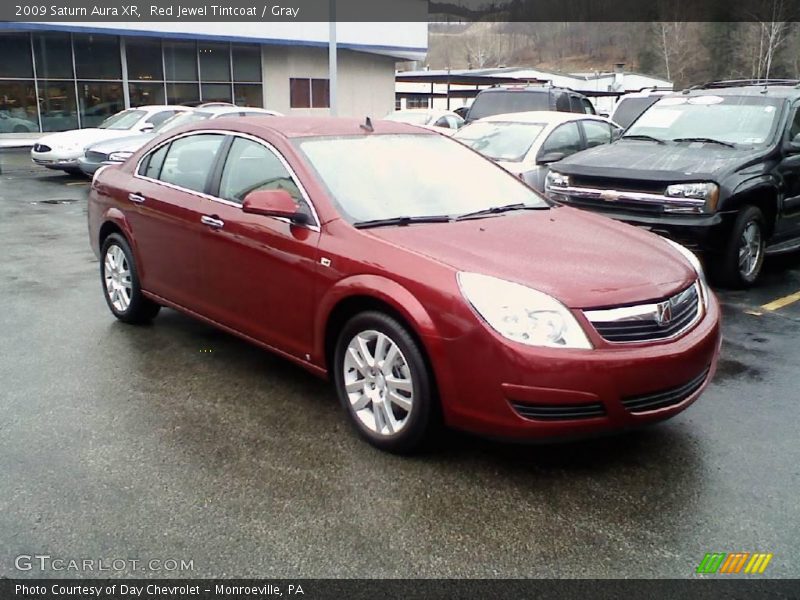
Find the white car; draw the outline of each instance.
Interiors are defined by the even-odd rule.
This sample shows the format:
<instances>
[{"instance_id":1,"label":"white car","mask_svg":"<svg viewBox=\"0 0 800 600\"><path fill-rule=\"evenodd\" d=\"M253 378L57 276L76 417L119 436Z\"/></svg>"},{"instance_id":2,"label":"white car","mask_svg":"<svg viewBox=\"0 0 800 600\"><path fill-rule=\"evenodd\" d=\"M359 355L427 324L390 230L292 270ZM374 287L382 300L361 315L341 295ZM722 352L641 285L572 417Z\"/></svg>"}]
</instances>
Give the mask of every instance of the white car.
<instances>
[{"instance_id":1,"label":"white car","mask_svg":"<svg viewBox=\"0 0 800 600\"><path fill-rule=\"evenodd\" d=\"M387 120L401 122L419 126L446 134L451 135L464 125L464 119L452 111L431 109L408 109L395 111L383 118Z\"/></svg>"},{"instance_id":2,"label":"white car","mask_svg":"<svg viewBox=\"0 0 800 600\"><path fill-rule=\"evenodd\" d=\"M611 142L618 138L622 130L617 124L606 118L594 115L549 111L531 111L490 116L473 122L459 130L453 138L493 160L540 192L544 190L545 179L550 164L582 150Z\"/></svg>"},{"instance_id":3,"label":"white car","mask_svg":"<svg viewBox=\"0 0 800 600\"><path fill-rule=\"evenodd\" d=\"M150 131L177 113L192 110L187 107L175 105L151 105L124 110L106 119L96 128L77 129L46 135L38 139L31 151L31 160L39 165L76 174L80 173L78 159L82 156L87 146L101 141Z\"/></svg>"},{"instance_id":4,"label":"white car","mask_svg":"<svg viewBox=\"0 0 800 600\"><path fill-rule=\"evenodd\" d=\"M217 103L213 105L204 105L190 111L180 113L167 120L151 132L132 135L106 140L87 146L84 153L78 160L80 170L85 174L91 176L102 166L121 163L156 136L172 129L198 121L234 116L246 117L253 116L285 116L280 112L254 107L239 107L228 104Z\"/></svg>"}]
</instances>

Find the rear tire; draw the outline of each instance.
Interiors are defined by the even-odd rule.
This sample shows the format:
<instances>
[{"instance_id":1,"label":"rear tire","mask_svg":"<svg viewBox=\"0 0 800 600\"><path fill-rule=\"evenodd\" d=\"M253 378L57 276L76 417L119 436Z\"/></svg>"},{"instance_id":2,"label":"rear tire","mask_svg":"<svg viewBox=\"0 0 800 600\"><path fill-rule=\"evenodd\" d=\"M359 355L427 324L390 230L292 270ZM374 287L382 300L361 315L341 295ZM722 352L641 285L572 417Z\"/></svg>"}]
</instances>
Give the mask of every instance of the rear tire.
<instances>
[{"instance_id":1,"label":"rear tire","mask_svg":"<svg viewBox=\"0 0 800 600\"><path fill-rule=\"evenodd\" d=\"M101 281L107 305L117 319L130 324L140 324L149 322L157 315L160 309L159 305L145 297L142 293L136 266L131 249L126 239L118 233L112 233L105 240L102 245L100 257L100 267Z\"/></svg>"},{"instance_id":2,"label":"rear tire","mask_svg":"<svg viewBox=\"0 0 800 600\"><path fill-rule=\"evenodd\" d=\"M376 448L393 453L410 453L424 448L438 424L438 408L433 382L421 349L406 327L389 315L376 311L368 311L355 316L344 326L337 340L333 364L333 379L338 396L358 433Z\"/></svg>"}]
</instances>

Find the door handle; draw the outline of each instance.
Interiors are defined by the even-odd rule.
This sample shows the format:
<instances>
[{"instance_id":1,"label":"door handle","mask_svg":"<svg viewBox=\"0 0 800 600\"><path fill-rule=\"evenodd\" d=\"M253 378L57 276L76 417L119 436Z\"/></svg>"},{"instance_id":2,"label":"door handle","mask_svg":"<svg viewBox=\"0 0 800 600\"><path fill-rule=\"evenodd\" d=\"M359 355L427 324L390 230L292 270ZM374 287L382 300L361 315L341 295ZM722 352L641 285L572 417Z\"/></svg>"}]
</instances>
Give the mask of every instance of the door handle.
<instances>
[{"instance_id":1,"label":"door handle","mask_svg":"<svg viewBox=\"0 0 800 600\"><path fill-rule=\"evenodd\" d=\"M135 193L129 193L128 198L131 201L135 203L141 203L145 202L145 197L139 194Z\"/></svg>"},{"instance_id":2,"label":"door handle","mask_svg":"<svg viewBox=\"0 0 800 600\"><path fill-rule=\"evenodd\" d=\"M200 222L215 229L221 229L224 225L224 221L223 221L215 216L202 216Z\"/></svg>"}]
</instances>

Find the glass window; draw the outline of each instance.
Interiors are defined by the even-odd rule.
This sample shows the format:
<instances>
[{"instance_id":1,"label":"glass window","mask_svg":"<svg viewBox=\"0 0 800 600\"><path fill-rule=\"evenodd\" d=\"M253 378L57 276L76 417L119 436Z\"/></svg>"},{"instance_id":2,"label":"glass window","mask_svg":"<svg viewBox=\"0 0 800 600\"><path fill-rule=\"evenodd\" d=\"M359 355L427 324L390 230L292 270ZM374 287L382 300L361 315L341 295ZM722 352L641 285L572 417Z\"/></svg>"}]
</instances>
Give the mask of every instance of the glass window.
<instances>
[{"instance_id":1,"label":"glass window","mask_svg":"<svg viewBox=\"0 0 800 600\"><path fill-rule=\"evenodd\" d=\"M556 92L556 110L563 112L570 112L570 103L569 94L562 92Z\"/></svg>"},{"instance_id":2,"label":"glass window","mask_svg":"<svg viewBox=\"0 0 800 600\"><path fill-rule=\"evenodd\" d=\"M149 155L149 156L142 164L139 171L139 174L154 179L159 179L161 168L169 148L169 144L165 144L165 145Z\"/></svg>"},{"instance_id":3,"label":"glass window","mask_svg":"<svg viewBox=\"0 0 800 600\"><path fill-rule=\"evenodd\" d=\"M232 48L233 70L233 80L239 82L260 82L262 79L261 62L261 51L259 46L244 46L234 45Z\"/></svg>"},{"instance_id":4,"label":"glass window","mask_svg":"<svg viewBox=\"0 0 800 600\"><path fill-rule=\"evenodd\" d=\"M230 84L213 84L201 83L202 98L203 102L231 102L232 100Z\"/></svg>"},{"instance_id":5,"label":"glass window","mask_svg":"<svg viewBox=\"0 0 800 600\"><path fill-rule=\"evenodd\" d=\"M164 110L151 115L146 121L146 124L154 125L154 128L159 126L167 120L174 116L176 113L176 111L170 110Z\"/></svg>"},{"instance_id":6,"label":"glass window","mask_svg":"<svg viewBox=\"0 0 800 600\"><path fill-rule=\"evenodd\" d=\"M528 111L550 110L550 100L551 92L544 88L539 91L522 91L510 89L502 89L482 91L476 97L469 111L470 121L498 114ZM568 112L569 108L568 97L562 93L566 102Z\"/></svg>"},{"instance_id":7,"label":"glass window","mask_svg":"<svg viewBox=\"0 0 800 600\"><path fill-rule=\"evenodd\" d=\"M797 137L800 136L800 109L795 108L794 116L790 123L788 138L788 141L793 142L800 141L800 139L796 140Z\"/></svg>"},{"instance_id":8,"label":"glass window","mask_svg":"<svg viewBox=\"0 0 800 600\"><path fill-rule=\"evenodd\" d=\"M556 129L550 135L544 142L540 151L540 155L551 153L562 153L566 155L572 154L581 150L581 139L578 126L576 122L572 122L560 126Z\"/></svg>"},{"instance_id":9,"label":"glass window","mask_svg":"<svg viewBox=\"0 0 800 600\"><path fill-rule=\"evenodd\" d=\"M0 81L0 133L12 133L39 132L36 95L33 81Z\"/></svg>"},{"instance_id":10,"label":"glass window","mask_svg":"<svg viewBox=\"0 0 800 600\"><path fill-rule=\"evenodd\" d=\"M70 79L74 78L72 59L72 53L69 34L63 33L36 33L33 37L37 76L42 79Z\"/></svg>"},{"instance_id":11,"label":"glass window","mask_svg":"<svg viewBox=\"0 0 800 600\"><path fill-rule=\"evenodd\" d=\"M172 129L200 121L209 119L214 115L211 113L194 110L181 112L174 117L166 121L155 130L159 133L163 133Z\"/></svg>"},{"instance_id":12,"label":"glass window","mask_svg":"<svg viewBox=\"0 0 800 600\"><path fill-rule=\"evenodd\" d=\"M166 71L165 75L167 80L178 81L198 81L197 60L197 51L195 42L164 42L163 46L165 67Z\"/></svg>"},{"instance_id":13,"label":"glass window","mask_svg":"<svg viewBox=\"0 0 800 600\"><path fill-rule=\"evenodd\" d=\"M356 221L408 216L459 215L503 205L520 203L543 208L548 206L540 196L515 176L496 166L470 149L443 136L426 134L367 135L300 139L295 142L320 177L343 216Z\"/></svg>"},{"instance_id":14,"label":"glass window","mask_svg":"<svg viewBox=\"0 0 800 600\"><path fill-rule=\"evenodd\" d=\"M185 104L191 102L199 102L200 98L199 93L199 83L167 83L167 104Z\"/></svg>"},{"instance_id":15,"label":"glass window","mask_svg":"<svg viewBox=\"0 0 800 600\"><path fill-rule=\"evenodd\" d=\"M291 78L290 81L290 108L311 108L310 85L310 79Z\"/></svg>"},{"instance_id":16,"label":"glass window","mask_svg":"<svg viewBox=\"0 0 800 600\"><path fill-rule=\"evenodd\" d=\"M1 33L0 39L0 77L17 78L33 78L33 72L29 34L25 33Z\"/></svg>"},{"instance_id":17,"label":"glass window","mask_svg":"<svg viewBox=\"0 0 800 600\"><path fill-rule=\"evenodd\" d=\"M121 79L121 70L119 40L118 36L98 35L81 35L77 34L73 36L76 71L77 79L95 79L116 80Z\"/></svg>"},{"instance_id":18,"label":"glass window","mask_svg":"<svg viewBox=\"0 0 800 600\"><path fill-rule=\"evenodd\" d=\"M263 96L261 84L238 84L234 84L234 102L237 106L256 107L263 107Z\"/></svg>"},{"instance_id":19,"label":"glass window","mask_svg":"<svg viewBox=\"0 0 800 600\"><path fill-rule=\"evenodd\" d=\"M610 143L612 139L612 127L606 123L598 121L587 120L582 121L588 149L599 145Z\"/></svg>"},{"instance_id":20,"label":"glass window","mask_svg":"<svg viewBox=\"0 0 800 600\"><path fill-rule=\"evenodd\" d=\"M220 186L220 197L234 202L241 203L249 192L256 190L274 190L283 189L290 193L298 204L303 202L302 195L284 165L274 153L262 145L247 139L236 138L231 146L223 171Z\"/></svg>"},{"instance_id":21,"label":"glass window","mask_svg":"<svg viewBox=\"0 0 800 600\"><path fill-rule=\"evenodd\" d=\"M541 134L546 125L539 123L496 122L492 121L477 121L459 130L455 135L454 138L484 155L495 160L518 162L523 160L536 140Z\"/></svg>"},{"instance_id":22,"label":"glass window","mask_svg":"<svg viewBox=\"0 0 800 600\"><path fill-rule=\"evenodd\" d=\"M157 104L164 104L165 100L164 83L129 83L129 91L130 103L132 107Z\"/></svg>"},{"instance_id":23,"label":"glass window","mask_svg":"<svg viewBox=\"0 0 800 600\"><path fill-rule=\"evenodd\" d=\"M122 83L116 83L82 82L78 81L79 104L81 113L81 127L98 127L107 117L124 109L124 101Z\"/></svg>"},{"instance_id":24,"label":"glass window","mask_svg":"<svg viewBox=\"0 0 800 600\"><path fill-rule=\"evenodd\" d=\"M99 128L103 129L118 130L126 130L131 128L135 125L147 114L146 111L129 109L120 112L106 119L100 124Z\"/></svg>"},{"instance_id":25,"label":"glass window","mask_svg":"<svg viewBox=\"0 0 800 600\"><path fill-rule=\"evenodd\" d=\"M623 98L617 103L612 116L612 120L624 128L628 127L635 120L648 108L658 100L657 96L639 98L635 97Z\"/></svg>"},{"instance_id":26,"label":"glass window","mask_svg":"<svg viewBox=\"0 0 800 600\"><path fill-rule=\"evenodd\" d=\"M78 128L77 107L74 82L50 81L40 81L39 86L42 126L43 132L61 131Z\"/></svg>"},{"instance_id":27,"label":"glass window","mask_svg":"<svg viewBox=\"0 0 800 600\"><path fill-rule=\"evenodd\" d=\"M206 43L199 46L200 68L200 77L201 81L231 81L229 48L228 44L222 44L216 43L210 44Z\"/></svg>"},{"instance_id":28,"label":"glass window","mask_svg":"<svg viewBox=\"0 0 800 600\"><path fill-rule=\"evenodd\" d=\"M428 108L429 106L429 102L427 96L411 96L407 98L406 105L407 109Z\"/></svg>"},{"instance_id":29,"label":"glass window","mask_svg":"<svg viewBox=\"0 0 800 600\"><path fill-rule=\"evenodd\" d=\"M330 106L329 83L329 79L311 79L311 104L312 108L327 108Z\"/></svg>"},{"instance_id":30,"label":"glass window","mask_svg":"<svg viewBox=\"0 0 800 600\"><path fill-rule=\"evenodd\" d=\"M163 72L161 42L160 40L141 39L128 39L126 42L126 57L129 80L163 80Z\"/></svg>"},{"instance_id":31,"label":"glass window","mask_svg":"<svg viewBox=\"0 0 800 600\"><path fill-rule=\"evenodd\" d=\"M577 111L586 114L590 114L594 115L596 112L593 104L586 98L581 98L582 111Z\"/></svg>"},{"instance_id":32,"label":"glass window","mask_svg":"<svg viewBox=\"0 0 800 600\"><path fill-rule=\"evenodd\" d=\"M214 161L224 138L224 135L210 134L197 134L175 140L171 144L159 176L159 180L188 189L203 192L206 188L206 182L211 172Z\"/></svg>"}]
</instances>

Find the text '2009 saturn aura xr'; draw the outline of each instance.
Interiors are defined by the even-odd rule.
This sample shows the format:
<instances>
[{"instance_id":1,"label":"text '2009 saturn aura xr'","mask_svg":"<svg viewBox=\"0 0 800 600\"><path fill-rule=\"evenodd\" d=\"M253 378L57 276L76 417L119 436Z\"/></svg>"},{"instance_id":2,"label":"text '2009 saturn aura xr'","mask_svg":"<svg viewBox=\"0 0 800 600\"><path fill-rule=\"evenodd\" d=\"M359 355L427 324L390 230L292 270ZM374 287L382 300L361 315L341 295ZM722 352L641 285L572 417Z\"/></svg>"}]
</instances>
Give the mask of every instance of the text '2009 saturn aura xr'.
<instances>
[{"instance_id":1,"label":"text '2009 saturn aura xr'","mask_svg":"<svg viewBox=\"0 0 800 600\"><path fill-rule=\"evenodd\" d=\"M150 142L121 166L105 167L95 176L89 198L89 227L92 247L100 259L102 286L110 311L123 322L140 323L154 318L162 305L178 309L284 356L320 376L328 376L357 431L375 446L395 452L411 451L430 439L441 424L485 435L522 440L580 436L635 427L669 418L695 401L713 375L720 347L719 307L694 256L680 246L645 231L570 207L553 207L524 183L472 150L435 133L404 124L367 119L258 118L222 119L181 128Z\"/></svg>"}]
</instances>

